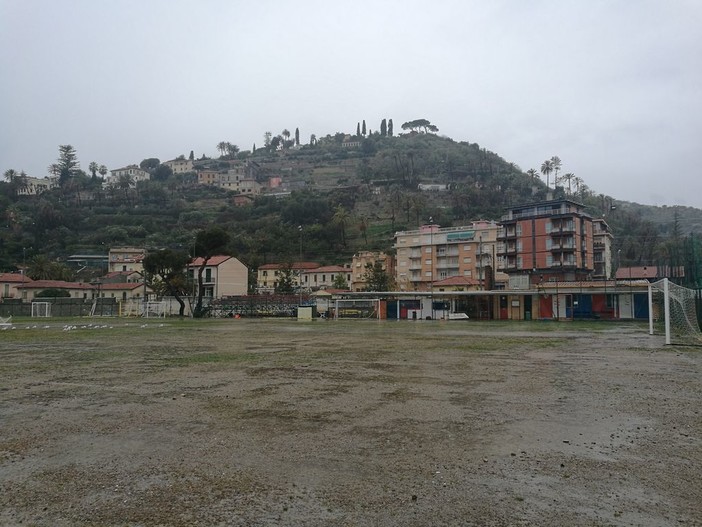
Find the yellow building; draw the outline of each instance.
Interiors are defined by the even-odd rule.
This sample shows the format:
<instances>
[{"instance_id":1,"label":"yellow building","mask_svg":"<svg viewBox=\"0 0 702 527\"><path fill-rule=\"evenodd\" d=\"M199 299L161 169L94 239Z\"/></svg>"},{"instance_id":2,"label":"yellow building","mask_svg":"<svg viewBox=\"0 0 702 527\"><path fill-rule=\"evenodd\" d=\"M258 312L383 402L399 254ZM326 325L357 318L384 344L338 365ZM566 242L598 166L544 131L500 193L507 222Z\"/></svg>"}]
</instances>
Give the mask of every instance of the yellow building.
<instances>
[{"instance_id":1,"label":"yellow building","mask_svg":"<svg viewBox=\"0 0 702 527\"><path fill-rule=\"evenodd\" d=\"M364 291L366 288L366 281L365 277L367 272L367 264L373 266L376 262L380 262L384 271L385 271L391 281L395 279L395 263L393 257L383 252L367 251L362 251L353 255L352 263L352 278L349 284L352 291Z\"/></svg>"},{"instance_id":2,"label":"yellow building","mask_svg":"<svg viewBox=\"0 0 702 527\"><path fill-rule=\"evenodd\" d=\"M481 288L487 288L490 275L488 270L496 268L495 254L498 230L498 226L495 222L483 221L476 221L467 226L443 228L435 224L424 225L417 230L396 232L395 237L396 260L395 277L398 291L429 291L433 282L456 276L478 279Z\"/></svg>"}]
</instances>

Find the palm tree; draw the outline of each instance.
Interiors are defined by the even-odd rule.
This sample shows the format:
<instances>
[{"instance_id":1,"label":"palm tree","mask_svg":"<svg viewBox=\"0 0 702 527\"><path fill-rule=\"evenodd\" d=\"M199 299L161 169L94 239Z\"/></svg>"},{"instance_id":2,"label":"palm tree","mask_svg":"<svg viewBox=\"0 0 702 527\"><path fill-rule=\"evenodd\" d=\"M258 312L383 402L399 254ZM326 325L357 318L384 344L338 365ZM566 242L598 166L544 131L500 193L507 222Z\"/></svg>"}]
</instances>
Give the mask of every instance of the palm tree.
<instances>
[{"instance_id":1,"label":"palm tree","mask_svg":"<svg viewBox=\"0 0 702 527\"><path fill-rule=\"evenodd\" d=\"M549 160L551 161L551 166L554 172L554 189L556 185L556 183L558 180L558 174L561 168L561 163L562 165L560 158L557 156L551 156L553 157Z\"/></svg>"},{"instance_id":2,"label":"palm tree","mask_svg":"<svg viewBox=\"0 0 702 527\"><path fill-rule=\"evenodd\" d=\"M291 134L288 129L284 129L281 134L285 140L283 144L284 149L287 146L285 146L289 139Z\"/></svg>"},{"instance_id":3,"label":"palm tree","mask_svg":"<svg viewBox=\"0 0 702 527\"><path fill-rule=\"evenodd\" d=\"M531 168L526 172L531 178L535 180L540 178L539 177L537 172L535 169Z\"/></svg>"},{"instance_id":4,"label":"palm tree","mask_svg":"<svg viewBox=\"0 0 702 527\"><path fill-rule=\"evenodd\" d=\"M104 165L100 165L100 168L99 166L98 171L104 179L104 177L108 171L107 167Z\"/></svg>"},{"instance_id":5,"label":"palm tree","mask_svg":"<svg viewBox=\"0 0 702 527\"><path fill-rule=\"evenodd\" d=\"M34 280L48 280L51 276L51 265L52 263L50 259L44 255L36 255L30 260L28 268L26 271L27 276L28 276Z\"/></svg>"},{"instance_id":6,"label":"palm tree","mask_svg":"<svg viewBox=\"0 0 702 527\"><path fill-rule=\"evenodd\" d=\"M90 163L88 168L91 173L92 180L95 180L97 176L96 175L99 169L99 165L94 161Z\"/></svg>"},{"instance_id":7,"label":"palm tree","mask_svg":"<svg viewBox=\"0 0 702 527\"><path fill-rule=\"evenodd\" d=\"M4 172L4 176L7 181L7 182L12 183L17 174L16 170L12 169L9 169Z\"/></svg>"},{"instance_id":8,"label":"palm tree","mask_svg":"<svg viewBox=\"0 0 702 527\"><path fill-rule=\"evenodd\" d=\"M346 242L345 229L350 217L348 213L342 205L338 205L332 218L332 224L337 226L340 230L341 234L342 245L346 248Z\"/></svg>"},{"instance_id":9,"label":"palm tree","mask_svg":"<svg viewBox=\"0 0 702 527\"><path fill-rule=\"evenodd\" d=\"M21 171L19 176L15 177L14 183L15 189L16 194L20 194L27 190L29 186L28 178L27 174L23 171Z\"/></svg>"},{"instance_id":10,"label":"palm tree","mask_svg":"<svg viewBox=\"0 0 702 527\"><path fill-rule=\"evenodd\" d=\"M573 180L576 176L572 173L567 173L563 175L562 179L568 182L568 194L571 195L572 193L572 187L571 187Z\"/></svg>"},{"instance_id":11,"label":"palm tree","mask_svg":"<svg viewBox=\"0 0 702 527\"><path fill-rule=\"evenodd\" d=\"M542 163L541 170L540 170L542 174L546 176L546 181L547 187L548 189L550 185L549 178L550 173L553 171L552 162L551 160L547 160Z\"/></svg>"},{"instance_id":12,"label":"palm tree","mask_svg":"<svg viewBox=\"0 0 702 527\"><path fill-rule=\"evenodd\" d=\"M227 151L227 147L228 143L224 141L222 141L218 143L216 147L217 149L220 153L220 157L223 157Z\"/></svg>"}]
</instances>

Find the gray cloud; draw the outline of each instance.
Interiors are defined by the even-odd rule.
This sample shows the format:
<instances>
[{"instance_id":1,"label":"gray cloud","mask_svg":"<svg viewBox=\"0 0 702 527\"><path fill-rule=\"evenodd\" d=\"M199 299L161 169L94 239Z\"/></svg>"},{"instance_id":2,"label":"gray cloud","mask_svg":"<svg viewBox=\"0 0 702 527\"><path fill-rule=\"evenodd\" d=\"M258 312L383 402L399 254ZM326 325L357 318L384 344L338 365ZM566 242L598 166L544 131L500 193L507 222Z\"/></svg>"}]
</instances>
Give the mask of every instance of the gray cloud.
<instances>
[{"instance_id":1,"label":"gray cloud","mask_svg":"<svg viewBox=\"0 0 702 527\"><path fill-rule=\"evenodd\" d=\"M214 155L216 142L227 139L245 149L261 143L264 131L300 128L301 137L352 130L362 118L375 130L383 117L392 117L397 126L407 119L428 118L454 140L476 142L527 169L540 167L542 160L558 154L566 172L574 172L596 191L641 203L702 206L702 181L696 174L697 140L702 134L702 73L698 57L702 56L702 4L693 1L479 2L361 1L345 4L318 1L282 2L89 1L0 0L0 170L14 167L42 177L57 155L58 144L74 144L84 167L93 160L115 167L153 156L165 159L190 152Z\"/></svg>"}]
</instances>

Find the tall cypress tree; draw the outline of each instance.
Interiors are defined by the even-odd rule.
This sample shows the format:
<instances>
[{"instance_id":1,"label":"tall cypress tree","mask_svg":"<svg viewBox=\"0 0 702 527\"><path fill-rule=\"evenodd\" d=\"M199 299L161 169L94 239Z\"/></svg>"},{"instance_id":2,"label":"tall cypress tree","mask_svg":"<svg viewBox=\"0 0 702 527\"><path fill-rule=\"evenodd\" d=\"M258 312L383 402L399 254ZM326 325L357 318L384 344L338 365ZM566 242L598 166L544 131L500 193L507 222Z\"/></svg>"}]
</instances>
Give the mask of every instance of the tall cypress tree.
<instances>
[{"instance_id":1,"label":"tall cypress tree","mask_svg":"<svg viewBox=\"0 0 702 527\"><path fill-rule=\"evenodd\" d=\"M389 119L388 124L387 135L390 137L394 136L393 135L393 123L392 119Z\"/></svg>"},{"instance_id":2,"label":"tall cypress tree","mask_svg":"<svg viewBox=\"0 0 702 527\"><path fill-rule=\"evenodd\" d=\"M360 136L360 123L357 123L357 125L356 136Z\"/></svg>"},{"instance_id":3,"label":"tall cypress tree","mask_svg":"<svg viewBox=\"0 0 702 527\"><path fill-rule=\"evenodd\" d=\"M385 118L381 121L380 128L380 135L384 137L385 136L387 135L387 123Z\"/></svg>"},{"instance_id":4,"label":"tall cypress tree","mask_svg":"<svg viewBox=\"0 0 702 527\"><path fill-rule=\"evenodd\" d=\"M366 136L366 123L364 119L362 122L362 135L365 136Z\"/></svg>"},{"instance_id":5,"label":"tall cypress tree","mask_svg":"<svg viewBox=\"0 0 702 527\"><path fill-rule=\"evenodd\" d=\"M298 146L299 146L300 143L299 138L299 128L296 127L295 132L295 145Z\"/></svg>"}]
</instances>

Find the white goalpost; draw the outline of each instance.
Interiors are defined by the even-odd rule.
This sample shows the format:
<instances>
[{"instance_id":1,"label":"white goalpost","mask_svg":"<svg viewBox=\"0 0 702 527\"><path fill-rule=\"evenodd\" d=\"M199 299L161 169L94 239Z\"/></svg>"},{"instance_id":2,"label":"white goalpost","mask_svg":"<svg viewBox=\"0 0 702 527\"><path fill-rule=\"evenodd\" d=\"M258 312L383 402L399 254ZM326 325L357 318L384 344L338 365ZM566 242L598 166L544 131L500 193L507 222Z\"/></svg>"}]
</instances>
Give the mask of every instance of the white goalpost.
<instances>
[{"instance_id":1,"label":"white goalpost","mask_svg":"<svg viewBox=\"0 0 702 527\"><path fill-rule=\"evenodd\" d=\"M659 281L649 284L648 298L649 304L649 334L654 335L654 322L663 322L666 345L672 344L673 338L684 343L693 343L697 345L702 345L702 333L698 322L696 306L696 294L694 290L677 285L665 278Z\"/></svg>"},{"instance_id":2,"label":"white goalpost","mask_svg":"<svg viewBox=\"0 0 702 527\"><path fill-rule=\"evenodd\" d=\"M41 301L34 302L34 300L31 304L31 318L46 318L51 317L51 302L39 302Z\"/></svg>"},{"instance_id":3,"label":"white goalpost","mask_svg":"<svg viewBox=\"0 0 702 527\"><path fill-rule=\"evenodd\" d=\"M150 301L146 303L144 311L142 315L143 317L148 318L156 317L157 318L165 317L165 306L163 302Z\"/></svg>"},{"instance_id":4,"label":"white goalpost","mask_svg":"<svg viewBox=\"0 0 702 527\"><path fill-rule=\"evenodd\" d=\"M351 318L356 319L380 319L380 299L336 299L335 304L334 319L347 319Z\"/></svg>"}]
</instances>

